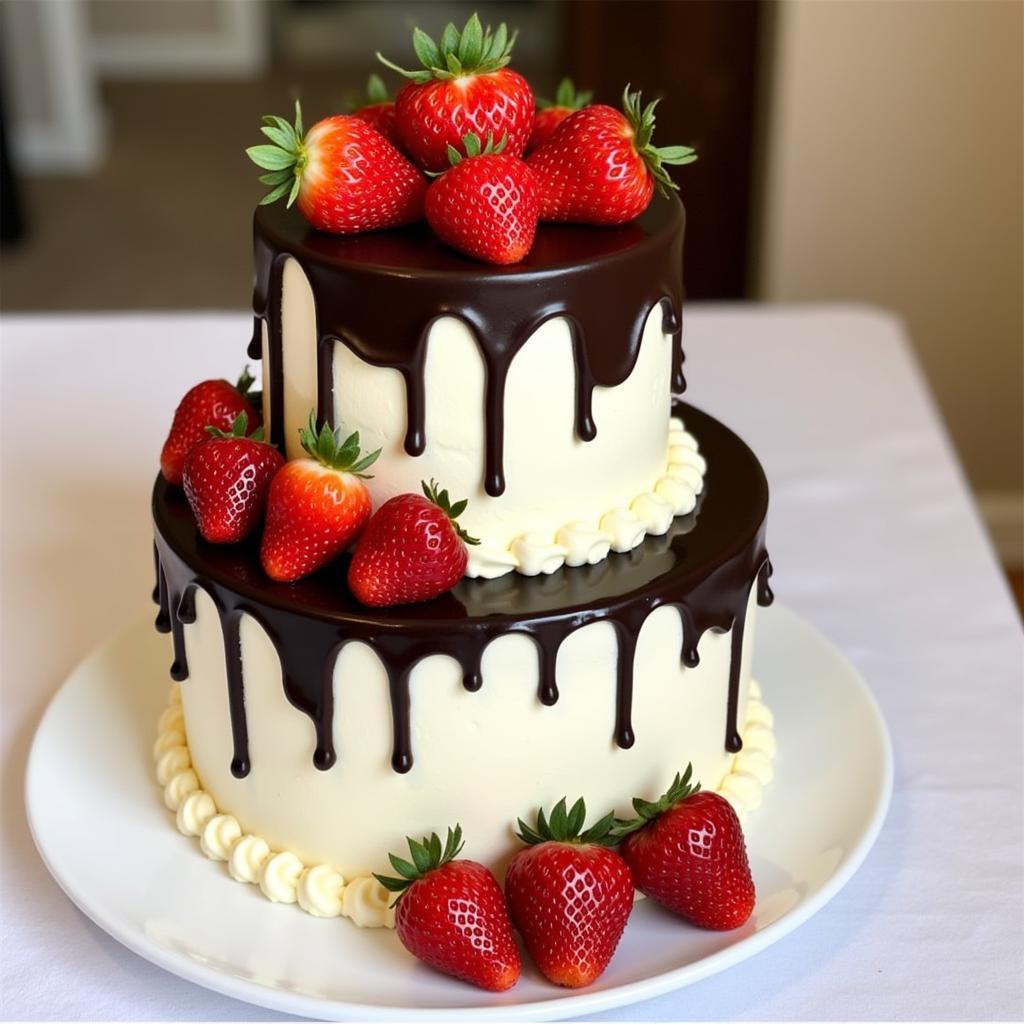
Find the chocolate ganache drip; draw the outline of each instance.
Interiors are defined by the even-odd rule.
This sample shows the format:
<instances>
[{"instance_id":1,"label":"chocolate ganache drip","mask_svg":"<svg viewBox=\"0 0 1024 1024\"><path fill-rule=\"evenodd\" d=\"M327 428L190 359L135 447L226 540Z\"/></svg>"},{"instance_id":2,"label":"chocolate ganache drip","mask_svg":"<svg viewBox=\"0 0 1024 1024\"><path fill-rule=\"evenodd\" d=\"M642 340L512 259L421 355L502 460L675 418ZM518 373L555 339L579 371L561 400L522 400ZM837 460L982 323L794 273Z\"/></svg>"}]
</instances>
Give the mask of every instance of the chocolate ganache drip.
<instances>
[{"instance_id":1,"label":"chocolate ganache drip","mask_svg":"<svg viewBox=\"0 0 1024 1024\"><path fill-rule=\"evenodd\" d=\"M614 554L597 565L561 569L550 577L528 578L514 574L493 580L463 580L452 592L434 600L374 614L356 602L345 585L346 558L295 584L275 584L261 572L256 539L241 545L210 545L201 540L183 493L158 477L153 499L158 581L154 596L162 607L156 628L170 628L174 638L173 678L188 677L184 625L196 621L195 594L200 588L212 598L223 632L233 749L232 772L242 778L250 771L240 622L249 615L264 628L279 656L286 699L310 718L315 735L314 765L329 770L340 756L333 744L335 662L345 644L363 641L375 651L387 674L393 729L391 765L400 774L414 767L409 677L418 661L435 654L448 655L461 664L464 688L473 693L488 683L482 666L485 647L499 637L517 633L533 640L538 651L538 700L549 707L559 700L556 669L559 647L572 632L593 622L609 622L618 643L614 742L625 749L640 741L632 726L633 694L645 681L633 678L637 636L649 613L666 604L678 610L682 624L681 664L697 666L699 641L706 631L731 632L731 661L723 741L726 751L742 747L738 727L741 663L746 612L752 588L762 606L772 602L764 537L768 493L763 471L748 446L718 422L686 405L675 409L700 440L709 465L702 502L693 514L676 519L666 536L650 537L630 553Z\"/></svg>"},{"instance_id":2,"label":"chocolate ganache drip","mask_svg":"<svg viewBox=\"0 0 1024 1024\"><path fill-rule=\"evenodd\" d=\"M260 358L265 324L269 344L270 436L280 446L284 440L282 281L286 260L295 259L311 284L316 321L317 417L334 426L334 346L342 343L367 364L398 370L404 379L407 405L405 450L411 457L423 454L427 442L424 369L430 328L441 317L458 317L472 330L485 366L485 490L494 497L504 493L505 384L513 358L541 324L555 317L564 317L570 328L576 372L575 430L580 440L591 441L598 433L591 406L595 386L616 387L628 378L638 358L644 325L652 309L661 306L664 332L673 336L672 389L679 394L685 387L681 341L683 207L676 198L655 200L641 219L614 229L570 225L542 225L527 259L512 267L485 267L448 250L423 224L400 230L342 237L316 232L297 213L278 206L258 207L254 223L254 332L249 354Z\"/></svg>"}]
</instances>

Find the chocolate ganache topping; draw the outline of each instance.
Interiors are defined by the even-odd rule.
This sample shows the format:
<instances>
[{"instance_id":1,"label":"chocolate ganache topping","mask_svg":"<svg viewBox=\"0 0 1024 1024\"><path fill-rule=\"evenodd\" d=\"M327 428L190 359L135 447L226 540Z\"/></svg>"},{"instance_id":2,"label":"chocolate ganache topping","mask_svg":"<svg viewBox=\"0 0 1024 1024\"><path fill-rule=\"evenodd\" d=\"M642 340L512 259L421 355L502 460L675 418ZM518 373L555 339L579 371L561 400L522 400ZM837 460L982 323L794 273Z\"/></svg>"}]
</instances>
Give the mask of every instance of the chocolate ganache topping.
<instances>
[{"instance_id":1,"label":"chocolate ganache topping","mask_svg":"<svg viewBox=\"0 0 1024 1024\"><path fill-rule=\"evenodd\" d=\"M425 452L425 363L427 335L436 319L451 316L463 320L474 334L485 366L485 492L494 497L504 493L504 393L509 367L517 352L544 321L563 316L571 328L576 373L575 431L582 441L593 440L598 428L591 413L594 386L614 387L626 380L635 365L647 316L657 304L663 308L663 331L673 335L672 389L683 392L681 330L684 211L679 199L657 197L636 221L616 228L545 224L539 228L533 249L521 263L506 267L480 265L447 248L422 224L399 230L348 236L329 235L312 229L297 212L278 205L257 207L254 223L254 335L248 351L252 359L262 356L262 323L266 323L269 351L270 440L282 445L284 404L282 304L282 277L285 260L294 257L310 282L316 314L317 420L334 425L333 348L340 342L369 364L398 370L405 380L407 401L406 453L415 457Z\"/></svg>"},{"instance_id":2,"label":"chocolate ganache topping","mask_svg":"<svg viewBox=\"0 0 1024 1024\"><path fill-rule=\"evenodd\" d=\"M636 742L631 720L634 685L634 656L639 632L648 615L663 604L676 608L682 620L682 665L697 666L699 640L706 631L732 631L730 673L722 743L728 751L739 751L738 712L741 655L748 598L755 584L760 605L771 603L770 567L764 543L768 488L760 463L745 444L719 422L687 405L674 409L699 438L709 466L701 504L693 514L676 519L666 536L650 537L630 553L612 555L596 565L562 569L549 576L530 578L511 575L492 580L463 579L452 592L426 603L381 610L364 608L353 598L346 585L347 557L294 584L273 583L260 568L257 539L238 545L213 545L202 541L182 491L158 477L153 496L159 630L172 633L174 657L170 675L178 681L188 677L184 624L195 621L195 591L201 587L214 602L222 626L233 743L232 773L241 778L250 772L243 664L239 628L243 614L258 620L278 651L286 698L312 720L316 740L314 765L325 771L337 761L332 735L335 660L346 643L362 640L376 652L388 675L393 728L392 766L397 773L412 769L410 675L418 661L433 654L448 654L461 664L465 689L475 691L488 684L481 667L484 650L493 639L515 632L532 638L538 650L538 701L547 706L559 701L556 664L560 644L574 631L593 622L609 622L618 641L615 743L628 748Z\"/></svg>"}]
</instances>

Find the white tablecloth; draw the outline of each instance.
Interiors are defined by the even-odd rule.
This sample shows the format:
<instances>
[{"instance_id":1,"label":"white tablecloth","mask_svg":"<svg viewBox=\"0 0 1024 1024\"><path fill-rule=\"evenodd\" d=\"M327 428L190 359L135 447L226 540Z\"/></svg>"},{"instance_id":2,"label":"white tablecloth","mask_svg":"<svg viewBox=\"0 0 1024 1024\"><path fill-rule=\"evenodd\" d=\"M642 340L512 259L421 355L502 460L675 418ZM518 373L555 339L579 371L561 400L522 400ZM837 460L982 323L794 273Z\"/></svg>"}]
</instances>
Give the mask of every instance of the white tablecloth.
<instances>
[{"instance_id":1,"label":"white tablecloth","mask_svg":"<svg viewBox=\"0 0 1024 1024\"><path fill-rule=\"evenodd\" d=\"M1020 1018L1022 1011L1022 629L949 444L899 323L873 311L847 307L781 308L688 308L686 319L688 398L736 428L762 458L772 487L769 532L776 594L830 636L870 682L890 723L896 754L895 795L883 834L859 873L829 906L789 937L738 967L679 992L609 1013L612 1019L763 1018ZM196 380L238 372L252 321L242 314L10 317L2 322L3 391L2 888L0 1015L8 1019L274 1019L278 1015L211 993L164 972L122 948L75 909L47 874L28 835L23 806L24 765L33 731L52 693L79 657L145 606L152 583L148 499L159 450L177 398Z\"/></svg>"}]
</instances>

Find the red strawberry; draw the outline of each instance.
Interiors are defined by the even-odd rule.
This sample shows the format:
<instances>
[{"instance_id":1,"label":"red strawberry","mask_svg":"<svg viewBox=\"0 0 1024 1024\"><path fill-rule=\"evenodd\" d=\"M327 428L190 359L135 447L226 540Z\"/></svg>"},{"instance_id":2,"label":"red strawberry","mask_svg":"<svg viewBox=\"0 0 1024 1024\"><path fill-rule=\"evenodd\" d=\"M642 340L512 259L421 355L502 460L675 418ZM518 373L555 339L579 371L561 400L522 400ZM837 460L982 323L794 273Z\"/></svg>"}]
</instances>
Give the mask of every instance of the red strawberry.
<instances>
[{"instance_id":1,"label":"red strawberry","mask_svg":"<svg viewBox=\"0 0 1024 1024\"><path fill-rule=\"evenodd\" d=\"M625 837L620 850L632 871L637 888L652 899L699 926L717 930L735 929L747 921L755 906L755 890L748 863L743 834L736 812L722 796L689 785L691 770L689 765L681 779L678 773L667 793L655 803L634 799L633 806L639 816L635 820L617 823L616 834Z\"/></svg>"},{"instance_id":2,"label":"red strawberry","mask_svg":"<svg viewBox=\"0 0 1024 1024\"><path fill-rule=\"evenodd\" d=\"M432 480L430 485L422 484L424 496L413 494L399 495L384 503L371 518L359 541L348 571L349 586L358 600L368 606L380 607L426 601L452 589L464 575L468 559L465 544L478 544L477 539L468 536L454 521L467 507L466 499L452 505L446 490L438 491L438 485Z\"/></svg>"},{"instance_id":3,"label":"red strawberry","mask_svg":"<svg viewBox=\"0 0 1024 1024\"><path fill-rule=\"evenodd\" d=\"M401 942L412 954L435 969L491 991L505 991L517 983L521 968L503 893L493 875L481 863L456 859L462 848L461 828L457 824L454 830L449 828L444 850L436 833L418 842L408 839L412 863L390 853L389 860L400 877L375 876L389 891L399 893L394 927Z\"/></svg>"},{"instance_id":4,"label":"red strawberry","mask_svg":"<svg viewBox=\"0 0 1024 1024\"><path fill-rule=\"evenodd\" d=\"M346 234L400 226L421 219L427 182L417 169L367 121L355 115L336 115L317 122L303 137L300 107L297 101L294 127L281 117L266 116L261 130L272 142L245 150L252 161L267 172L258 180L273 187L259 205L271 203L286 195L289 208L296 199L305 219L316 228L327 232Z\"/></svg>"},{"instance_id":5,"label":"red strawberry","mask_svg":"<svg viewBox=\"0 0 1024 1024\"><path fill-rule=\"evenodd\" d=\"M451 168L431 184L426 198L426 217L435 234L449 245L474 258L496 264L510 264L522 261L532 246L538 220L539 200L533 174L521 159L503 153L503 143L494 146L491 139L482 151L476 134L470 133L465 140L466 159L453 147L450 152Z\"/></svg>"},{"instance_id":6,"label":"red strawberry","mask_svg":"<svg viewBox=\"0 0 1024 1024\"><path fill-rule=\"evenodd\" d=\"M624 113L605 105L591 105L572 114L563 121L550 140L532 153L528 159L529 165L536 173L541 194L541 220L609 225L625 223L638 217L649 206L656 184L663 194L676 187L663 165L681 165L693 162L697 157L691 148L680 146L657 148L651 142L657 100L641 108L640 92L630 93L628 85L623 98Z\"/></svg>"},{"instance_id":7,"label":"red strawberry","mask_svg":"<svg viewBox=\"0 0 1024 1024\"><path fill-rule=\"evenodd\" d=\"M398 94L395 102L397 131L404 149L426 171L441 172L448 168L448 146L459 147L467 133L474 132L481 138L507 136L507 153L511 156L522 156L532 128L534 101L528 82L520 75L507 67L515 40L515 32L510 39L504 23L492 34L489 27L484 30L475 12L460 33L450 22L437 43L418 28L413 33L413 47L423 68L413 71L404 70L377 53L381 62L411 80Z\"/></svg>"},{"instance_id":8,"label":"red strawberry","mask_svg":"<svg viewBox=\"0 0 1024 1024\"><path fill-rule=\"evenodd\" d=\"M396 147L400 145L397 133L395 114L395 106L382 79L376 74L371 74L368 80L366 95L367 102L353 111L354 116L366 121Z\"/></svg>"},{"instance_id":9,"label":"red strawberry","mask_svg":"<svg viewBox=\"0 0 1024 1024\"><path fill-rule=\"evenodd\" d=\"M549 981L568 987L588 986L604 972L613 955L632 911L634 891L630 870L621 856L609 846L616 841L610 834L615 819L611 813L581 834L587 813L582 798L567 812L564 797L546 820L542 810L538 813L536 830L519 820L519 837L529 845L515 856L507 872L505 888L512 919L535 963Z\"/></svg>"},{"instance_id":10,"label":"red strawberry","mask_svg":"<svg viewBox=\"0 0 1024 1024\"><path fill-rule=\"evenodd\" d=\"M549 141L557 128L570 114L586 106L591 102L593 93L589 91L577 92L571 78L565 77L559 84L554 103L538 98L537 103L538 109L534 117L534 123L526 151L530 153L541 145Z\"/></svg>"},{"instance_id":11,"label":"red strawberry","mask_svg":"<svg viewBox=\"0 0 1024 1024\"><path fill-rule=\"evenodd\" d=\"M340 430L332 431L325 423L318 436L312 412L308 424L300 433L302 445L309 457L288 461L272 480L267 503L266 527L262 539L260 557L264 570L272 578L279 581L294 581L313 572L335 559L354 540L370 516L371 500L363 480L368 478L364 472L377 460L381 450L362 456L357 431L342 442Z\"/></svg>"},{"instance_id":12,"label":"red strawberry","mask_svg":"<svg viewBox=\"0 0 1024 1024\"><path fill-rule=\"evenodd\" d=\"M246 366L236 386L223 379L203 381L189 390L179 404L175 412L171 428L162 450L160 459L163 476L169 483L181 485L185 459L194 446L207 437L206 426L212 426L222 430L230 430L237 416L244 411L254 425L259 423L259 415L248 400L248 391L254 381Z\"/></svg>"},{"instance_id":13,"label":"red strawberry","mask_svg":"<svg viewBox=\"0 0 1024 1024\"><path fill-rule=\"evenodd\" d=\"M184 489L203 539L215 543L234 543L245 539L255 528L264 510L271 479L284 463L284 458L274 447L263 441L262 426L248 436L248 415L242 411L235 420L229 433L214 427L207 427L210 436L193 448L186 459L183 476Z\"/></svg>"}]
</instances>

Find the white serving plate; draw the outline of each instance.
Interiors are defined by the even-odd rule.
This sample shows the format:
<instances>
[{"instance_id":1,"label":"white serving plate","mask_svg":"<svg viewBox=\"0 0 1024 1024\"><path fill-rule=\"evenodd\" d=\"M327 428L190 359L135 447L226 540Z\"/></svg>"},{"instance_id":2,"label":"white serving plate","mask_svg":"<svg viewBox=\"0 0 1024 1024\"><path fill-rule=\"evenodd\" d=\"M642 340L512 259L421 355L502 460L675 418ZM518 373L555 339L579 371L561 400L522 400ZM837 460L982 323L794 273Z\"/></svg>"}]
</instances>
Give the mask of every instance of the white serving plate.
<instances>
[{"instance_id":1,"label":"white serving plate","mask_svg":"<svg viewBox=\"0 0 1024 1024\"><path fill-rule=\"evenodd\" d=\"M135 953L188 980L233 997L291 1014L330 1019L428 1020L432 1019L545 1020L598 1012L681 988L742 961L782 938L826 905L859 867L882 826L891 793L892 759L887 729L870 690L841 654L793 612L777 606L759 614L754 672L775 715L779 752L763 806L747 820L746 833L758 895L756 911L746 927L730 933L705 932L687 925L645 900L638 903L615 958L599 982L580 992L551 987L525 960L523 977L513 990L496 996L436 974L407 955L392 931L362 931L343 919L314 919L293 906L271 905L256 888L231 881L224 866L205 859L195 841L178 833L153 778L150 752L158 716L165 706L171 649L146 616L100 646L73 671L53 699L36 733L28 763L26 801L33 837L47 867L73 902L95 922Z\"/></svg>"}]
</instances>

